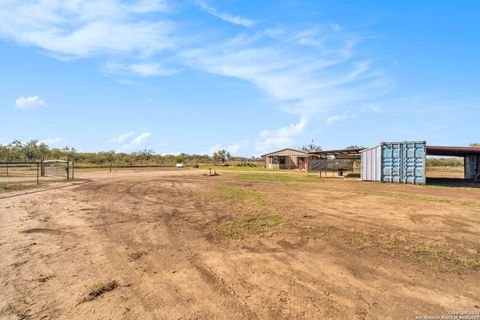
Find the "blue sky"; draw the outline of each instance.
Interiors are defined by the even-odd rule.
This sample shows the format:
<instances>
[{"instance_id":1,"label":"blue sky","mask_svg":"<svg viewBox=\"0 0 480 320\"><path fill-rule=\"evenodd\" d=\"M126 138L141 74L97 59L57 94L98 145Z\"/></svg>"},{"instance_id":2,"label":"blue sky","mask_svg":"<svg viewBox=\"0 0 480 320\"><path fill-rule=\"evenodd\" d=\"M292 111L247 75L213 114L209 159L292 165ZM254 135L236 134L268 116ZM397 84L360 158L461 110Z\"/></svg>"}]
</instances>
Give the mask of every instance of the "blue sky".
<instances>
[{"instance_id":1,"label":"blue sky","mask_svg":"<svg viewBox=\"0 0 480 320\"><path fill-rule=\"evenodd\" d=\"M113 150L131 152L150 147L160 154L186 152L203 154L226 148L236 155L257 155L285 147L297 147L314 141L325 149L345 147L352 144L370 146L382 141L425 140L432 145L465 145L480 141L478 130L480 115L480 21L477 17L480 3L473 1L336 1L145 0L65 1L2 0L0 4L0 106L1 113L0 143L7 143L14 139L27 140L35 138L57 147L68 145L83 151Z\"/></svg>"}]
</instances>

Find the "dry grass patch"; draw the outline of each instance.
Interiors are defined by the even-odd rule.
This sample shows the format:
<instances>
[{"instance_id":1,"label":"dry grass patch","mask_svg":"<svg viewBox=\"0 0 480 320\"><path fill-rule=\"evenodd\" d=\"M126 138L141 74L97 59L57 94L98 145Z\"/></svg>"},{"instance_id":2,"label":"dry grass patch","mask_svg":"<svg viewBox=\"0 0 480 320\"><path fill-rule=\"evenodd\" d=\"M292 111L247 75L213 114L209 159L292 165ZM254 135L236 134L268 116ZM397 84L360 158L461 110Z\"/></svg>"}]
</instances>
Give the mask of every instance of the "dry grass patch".
<instances>
[{"instance_id":1,"label":"dry grass patch","mask_svg":"<svg viewBox=\"0 0 480 320\"><path fill-rule=\"evenodd\" d=\"M254 191L243 188L238 186L228 185L219 185L212 196L213 200L218 200L222 201L229 202L229 204L239 204L243 205L264 203L265 199L265 195L258 191Z\"/></svg>"},{"instance_id":2,"label":"dry grass patch","mask_svg":"<svg viewBox=\"0 0 480 320\"><path fill-rule=\"evenodd\" d=\"M242 239L248 236L266 234L287 221L286 217L281 213L276 211L268 199L265 193L249 190L243 187L228 185L220 185L212 196L213 200L225 204L227 209L231 212L231 217L215 225L208 230L209 237L218 238Z\"/></svg>"},{"instance_id":3,"label":"dry grass patch","mask_svg":"<svg viewBox=\"0 0 480 320\"><path fill-rule=\"evenodd\" d=\"M386 233L376 233L363 230L352 230L348 235L344 236L344 240L360 250L367 248L375 248L380 250L384 253L396 257L405 258L420 263L429 265L436 268L445 269L452 269L452 267L463 267L474 270L480 270L480 254L476 249L456 250L444 237L437 237L433 239L421 239L413 234L400 232Z\"/></svg>"},{"instance_id":4,"label":"dry grass patch","mask_svg":"<svg viewBox=\"0 0 480 320\"><path fill-rule=\"evenodd\" d=\"M93 301L102 295L108 292L115 290L119 285L117 281L115 280L111 280L113 281L102 282L98 283L93 286L88 294L82 301L83 302Z\"/></svg>"},{"instance_id":5,"label":"dry grass patch","mask_svg":"<svg viewBox=\"0 0 480 320\"><path fill-rule=\"evenodd\" d=\"M214 230L215 235L228 238L237 239L241 239L247 236L264 234L272 230L285 222L285 218L279 215L271 214L250 213L234 217L216 226Z\"/></svg>"},{"instance_id":6,"label":"dry grass patch","mask_svg":"<svg viewBox=\"0 0 480 320\"><path fill-rule=\"evenodd\" d=\"M36 187L37 186L36 184L32 185L22 184L1 183L0 184L0 192L4 192L17 191L23 190Z\"/></svg>"},{"instance_id":7,"label":"dry grass patch","mask_svg":"<svg viewBox=\"0 0 480 320\"><path fill-rule=\"evenodd\" d=\"M138 260L143 257L143 256L147 254L147 252L143 251L136 251L138 252L134 252L129 254L128 255L130 259L130 260L134 261Z\"/></svg>"},{"instance_id":8,"label":"dry grass patch","mask_svg":"<svg viewBox=\"0 0 480 320\"><path fill-rule=\"evenodd\" d=\"M318 175L294 174L240 174L232 177L237 180L248 181L259 181L280 182L322 182Z\"/></svg>"}]
</instances>

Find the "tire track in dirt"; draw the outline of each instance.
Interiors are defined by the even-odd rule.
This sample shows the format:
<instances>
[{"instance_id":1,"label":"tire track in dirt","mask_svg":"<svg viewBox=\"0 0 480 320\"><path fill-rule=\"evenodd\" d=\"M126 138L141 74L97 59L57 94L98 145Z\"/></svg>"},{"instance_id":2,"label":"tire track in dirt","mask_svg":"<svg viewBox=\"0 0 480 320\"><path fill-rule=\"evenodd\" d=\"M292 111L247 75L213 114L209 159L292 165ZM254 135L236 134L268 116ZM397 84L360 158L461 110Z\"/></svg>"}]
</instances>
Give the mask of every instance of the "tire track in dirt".
<instances>
[{"instance_id":1,"label":"tire track in dirt","mask_svg":"<svg viewBox=\"0 0 480 320\"><path fill-rule=\"evenodd\" d=\"M38 272L36 263L32 265L28 260L36 254L32 250L32 244L22 245L26 240L13 241L17 247L15 251L19 251L17 258L26 263L14 263L15 277L10 283L15 293L17 304L15 307L11 306L10 311L17 315L21 319L28 319L35 315L40 318L44 318L52 314L55 310L54 302L48 297L52 297L52 289L48 290L50 294L42 296L37 296L33 295L39 285L35 285L37 280L31 278L33 273ZM61 231L46 218L50 216L51 209L55 201L43 202L47 205L45 208L40 206L43 196L30 201L26 211L27 215L25 219L20 219L20 228L24 229L18 232L25 235L28 239L35 240L34 245L42 245L42 238L46 236L55 236L72 233ZM31 228L25 229L33 220L37 220L41 222L42 227ZM49 266L47 261L49 256L45 255L38 258L42 265ZM28 279L21 282L17 279ZM51 275L52 271L48 266L49 272Z\"/></svg>"},{"instance_id":2,"label":"tire track in dirt","mask_svg":"<svg viewBox=\"0 0 480 320\"><path fill-rule=\"evenodd\" d=\"M172 211L161 215L164 220L169 240L172 245L195 269L200 275L203 280L207 284L216 292L225 299L224 304L230 308L241 314L243 319L259 319L253 311L249 309L246 303L242 301L233 288L227 285L225 281L203 262L200 258L177 233L173 221L177 218L179 214L186 214L200 211L198 210L187 211L185 210L180 210L179 206L168 206L160 202L142 197L132 191L136 186L145 184L138 183L129 187L125 192L129 195L140 200L168 207ZM176 193L186 193L189 188L180 188L178 181L168 181ZM193 198L187 194L186 199ZM181 206L185 206L185 201Z\"/></svg>"},{"instance_id":3,"label":"tire track in dirt","mask_svg":"<svg viewBox=\"0 0 480 320\"><path fill-rule=\"evenodd\" d=\"M104 250L108 258L112 264L121 266L126 269L126 273L129 277L133 278L136 283L142 283L151 292L157 291L147 282L142 281L142 277L139 271L131 265L127 256L120 252L117 246L113 246L108 250ZM127 223L138 222L138 219L132 218L132 216L126 217L124 213L121 211L115 211L116 214L120 214L127 219L120 222L107 222L107 217L103 214L98 215L102 223L95 223L93 227L99 227L107 239L114 240L116 239L115 234L111 232L109 228L119 223ZM141 287L131 286L130 287L131 292L147 311L152 311L158 308L158 304L164 307L165 303L160 296L156 295L156 301L154 302L150 299L145 299L144 291ZM111 212L112 208L105 204L104 204L95 209L105 212ZM98 193L98 189L108 187L108 185L103 184L99 186L94 186L94 195ZM120 195L123 193L116 191L110 193ZM108 191L107 189L102 191ZM126 238L122 238L123 241Z\"/></svg>"}]
</instances>

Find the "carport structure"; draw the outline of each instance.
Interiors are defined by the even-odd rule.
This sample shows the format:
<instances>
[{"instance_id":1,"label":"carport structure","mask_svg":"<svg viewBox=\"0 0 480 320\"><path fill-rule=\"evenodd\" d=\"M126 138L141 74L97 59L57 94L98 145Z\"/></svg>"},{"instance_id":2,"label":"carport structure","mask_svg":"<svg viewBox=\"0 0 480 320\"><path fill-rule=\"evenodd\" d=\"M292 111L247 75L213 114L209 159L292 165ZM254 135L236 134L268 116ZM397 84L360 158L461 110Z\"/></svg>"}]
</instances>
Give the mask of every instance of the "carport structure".
<instances>
[{"instance_id":1,"label":"carport structure","mask_svg":"<svg viewBox=\"0 0 480 320\"><path fill-rule=\"evenodd\" d=\"M309 152L310 157L308 162L307 167L308 172L320 172L320 174L323 172L333 172L343 173L343 171L349 171L354 172L360 163L361 156L360 153L364 148L348 148L350 149L329 150Z\"/></svg>"},{"instance_id":2,"label":"carport structure","mask_svg":"<svg viewBox=\"0 0 480 320\"><path fill-rule=\"evenodd\" d=\"M464 179L469 180L480 181L480 148L476 147L465 147L443 146L426 146L426 154L430 156L439 156L464 157Z\"/></svg>"},{"instance_id":3,"label":"carport structure","mask_svg":"<svg viewBox=\"0 0 480 320\"><path fill-rule=\"evenodd\" d=\"M347 159L360 159L361 157L360 152L366 148L361 147L363 148L354 148L335 150L317 151L313 152L309 152L310 155L314 155L319 158L326 158Z\"/></svg>"}]
</instances>

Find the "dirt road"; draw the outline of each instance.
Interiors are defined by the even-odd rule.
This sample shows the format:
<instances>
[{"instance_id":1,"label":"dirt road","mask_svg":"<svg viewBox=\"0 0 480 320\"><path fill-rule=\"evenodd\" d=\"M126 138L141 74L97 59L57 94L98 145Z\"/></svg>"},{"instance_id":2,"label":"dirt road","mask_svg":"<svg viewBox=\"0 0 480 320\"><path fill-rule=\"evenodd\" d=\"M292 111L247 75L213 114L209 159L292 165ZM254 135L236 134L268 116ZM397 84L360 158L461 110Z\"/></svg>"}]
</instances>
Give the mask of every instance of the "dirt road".
<instances>
[{"instance_id":1,"label":"dirt road","mask_svg":"<svg viewBox=\"0 0 480 320\"><path fill-rule=\"evenodd\" d=\"M238 173L223 173L218 177L206 177L203 171L154 171L150 172L95 173L83 174L88 182L74 186L0 199L0 319L377 319L414 319L415 315L441 315L451 311L480 310L480 189L382 185L341 181L337 179L308 182L247 181ZM252 210L270 212L269 217L281 217L254 229L250 220L234 220ZM219 187L232 187L227 192L219 193Z\"/></svg>"}]
</instances>

